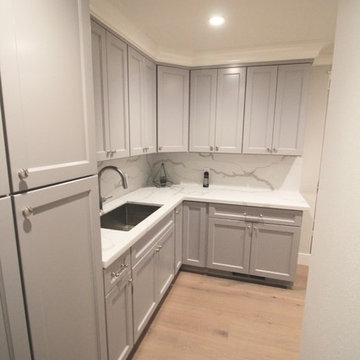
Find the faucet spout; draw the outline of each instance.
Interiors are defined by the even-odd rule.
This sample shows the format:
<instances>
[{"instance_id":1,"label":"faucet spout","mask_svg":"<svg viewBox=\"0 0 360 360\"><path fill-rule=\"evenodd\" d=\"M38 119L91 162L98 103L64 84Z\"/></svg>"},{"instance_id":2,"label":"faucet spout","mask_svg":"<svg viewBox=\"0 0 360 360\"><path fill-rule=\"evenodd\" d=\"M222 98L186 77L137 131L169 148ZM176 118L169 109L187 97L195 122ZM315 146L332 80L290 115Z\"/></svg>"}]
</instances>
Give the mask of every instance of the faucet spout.
<instances>
[{"instance_id":1,"label":"faucet spout","mask_svg":"<svg viewBox=\"0 0 360 360\"><path fill-rule=\"evenodd\" d=\"M101 195L101 176L105 170L112 170L118 173L120 176L122 180L122 185L124 189L127 189L128 188L128 184L126 174L122 170L117 167L112 165L108 165L101 169L98 173L98 177L99 195L99 202L100 210L104 209L103 208L103 199Z\"/></svg>"}]
</instances>

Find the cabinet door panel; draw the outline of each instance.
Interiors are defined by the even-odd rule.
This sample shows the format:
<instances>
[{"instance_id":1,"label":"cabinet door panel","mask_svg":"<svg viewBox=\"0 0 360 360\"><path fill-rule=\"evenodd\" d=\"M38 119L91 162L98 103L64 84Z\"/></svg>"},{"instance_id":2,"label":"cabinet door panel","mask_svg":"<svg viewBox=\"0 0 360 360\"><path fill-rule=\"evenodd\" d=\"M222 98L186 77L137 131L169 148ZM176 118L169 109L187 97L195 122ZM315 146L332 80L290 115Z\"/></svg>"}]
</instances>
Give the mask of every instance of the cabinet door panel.
<instances>
[{"instance_id":1,"label":"cabinet door panel","mask_svg":"<svg viewBox=\"0 0 360 360\"><path fill-rule=\"evenodd\" d=\"M175 253L174 244L174 226L172 226L164 235L159 241L157 245L159 250L158 255L158 301L160 301L166 292L172 281L174 277L174 251Z\"/></svg>"},{"instance_id":2,"label":"cabinet door panel","mask_svg":"<svg viewBox=\"0 0 360 360\"><path fill-rule=\"evenodd\" d=\"M111 150L115 152L114 157L120 158L121 157L129 157L129 132L128 109L128 96L127 73L127 45L108 31L106 35L107 63L108 85L109 121Z\"/></svg>"},{"instance_id":3,"label":"cabinet door panel","mask_svg":"<svg viewBox=\"0 0 360 360\"><path fill-rule=\"evenodd\" d=\"M143 68L144 66L143 96L143 110L144 108L143 117L143 145L145 148L146 153L152 153L156 152L156 65L152 62L144 58Z\"/></svg>"},{"instance_id":4,"label":"cabinet door panel","mask_svg":"<svg viewBox=\"0 0 360 360\"><path fill-rule=\"evenodd\" d=\"M106 59L106 30L93 21L91 22L92 45L92 58L93 70L94 92L95 121L96 129L96 144L97 160L101 161L107 159L107 155L110 150L110 135L108 111L108 95L107 72L106 68L107 64Z\"/></svg>"},{"instance_id":5,"label":"cabinet door panel","mask_svg":"<svg viewBox=\"0 0 360 360\"><path fill-rule=\"evenodd\" d=\"M125 360L129 354L133 346L133 330L132 307L132 296L130 278L130 273L114 287L106 297L106 314L107 332L108 348L109 360Z\"/></svg>"},{"instance_id":6,"label":"cabinet door panel","mask_svg":"<svg viewBox=\"0 0 360 360\"><path fill-rule=\"evenodd\" d=\"M269 153L272 147L272 140L276 92L277 74L278 66L260 66L258 67L248 67L247 72L246 101L245 108L243 147L243 153L260 153L262 154Z\"/></svg>"},{"instance_id":7,"label":"cabinet door panel","mask_svg":"<svg viewBox=\"0 0 360 360\"><path fill-rule=\"evenodd\" d=\"M258 224L253 224L253 233L251 249L250 268L250 274L260 276L281 280L294 281L296 269L300 234L300 228L282 225Z\"/></svg>"},{"instance_id":8,"label":"cabinet door panel","mask_svg":"<svg viewBox=\"0 0 360 360\"><path fill-rule=\"evenodd\" d=\"M207 267L222 270L240 273L249 273L249 264L251 240L251 226L242 221L238 221L215 219L209 219L209 232L208 255Z\"/></svg>"},{"instance_id":9,"label":"cabinet door panel","mask_svg":"<svg viewBox=\"0 0 360 360\"><path fill-rule=\"evenodd\" d=\"M190 111L190 151L197 152L206 152L213 151L215 130L216 102L216 93L217 69L211 69L209 70L195 70L191 71Z\"/></svg>"},{"instance_id":10,"label":"cabinet door panel","mask_svg":"<svg viewBox=\"0 0 360 360\"><path fill-rule=\"evenodd\" d=\"M106 351L104 301L102 275L100 234L99 227L97 177L93 177L29 192L14 196L15 202L21 260L23 272L25 292L34 358L38 360L52 359L57 360L63 359L74 360L83 359L92 360L105 359ZM33 208L33 215L27 218L22 214L25 207Z\"/></svg>"},{"instance_id":11,"label":"cabinet door panel","mask_svg":"<svg viewBox=\"0 0 360 360\"><path fill-rule=\"evenodd\" d=\"M0 2L0 57L4 108L11 164L11 175L14 191L37 187L96 173L94 112L89 8L87 1L39 0L5 0ZM18 171L23 168L29 170L30 176L23 181L18 178Z\"/></svg>"},{"instance_id":12,"label":"cabinet door panel","mask_svg":"<svg viewBox=\"0 0 360 360\"><path fill-rule=\"evenodd\" d=\"M14 359L31 360L27 328L21 283L18 259L18 254L15 235L11 202L10 197L0 199L0 232L1 236L0 245L0 360L7 360Z\"/></svg>"},{"instance_id":13,"label":"cabinet door panel","mask_svg":"<svg viewBox=\"0 0 360 360\"><path fill-rule=\"evenodd\" d=\"M203 203L189 202L185 202L183 208L183 264L185 264L200 267L205 267L206 257L206 244L207 222L207 205Z\"/></svg>"},{"instance_id":14,"label":"cabinet door panel","mask_svg":"<svg viewBox=\"0 0 360 360\"><path fill-rule=\"evenodd\" d=\"M4 195L9 194L10 190L9 189L9 184L8 175L7 164L5 146L3 127L2 119L2 115L1 108L0 109L0 196Z\"/></svg>"},{"instance_id":15,"label":"cabinet door panel","mask_svg":"<svg viewBox=\"0 0 360 360\"><path fill-rule=\"evenodd\" d=\"M288 155L302 155L303 140L305 125L305 110L307 99L307 92L311 67L311 64L302 64L300 65L283 65L279 66L275 116L273 143L273 151L279 154Z\"/></svg>"},{"instance_id":16,"label":"cabinet door panel","mask_svg":"<svg viewBox=\"0 0 360 360\"><path fill-rule=\"evenodd\" d=\"M156 254L155 250L151 250L132 270L133 278L133 304L134 326L134 341L135 343L146 326L157 306L157 269Z\"/></svg>"},{"instance_id":17,"label":"cabinet door panel","mask_svg":"<svg viewBox=\"0 0 360 360\"><path fill-rule=\"evenodd\" d=\"M132 156L136 155L143 154L143 141L142 137L143 129L142 130L143 104L144 100L142 99L143 95L142 86L143 88L143 56L133 49L129 47L128 51L129 71L129 103L130 125L130 132L131 154Z\"/></svg>"},{"instance_id":18,"label":"cabinet door panel","mask_svg":"<svg viewBox=\"0 0 360 360\"><path fill-rule=\"evenodd\" d=\"M182 209L183 209L182 205L180 205L176 208L175 213L175 272L176 274L179 270L182 264L182 240L183 242L182 235L182 219L183 215L182 214Z\"/></svg>"},{"instance_id":19,"label":"cabinet door panel","mask_svg":"<svg viewBox=\"0 0 360 360\"><path fill-rule=\"evenodd\" d=\"M159 152L188 152L188 136L189 108L189 70L175 68L164 66L158 66L158 148Z\"/></svg>"},{"instance_id":20,"label":"cabinet door panel","mask_svg":"<svg viewBox=\"0 0 360 360\"><path fill-rule=\"evenodd\" d=\"M242 149L243 120L244 114L245 91L246 77L246 68L232 68L228 69L218 69L217 96L216 120L215 141L215 149L217 152L230 153L241 153Z\"/></svg>"}]
</instances>

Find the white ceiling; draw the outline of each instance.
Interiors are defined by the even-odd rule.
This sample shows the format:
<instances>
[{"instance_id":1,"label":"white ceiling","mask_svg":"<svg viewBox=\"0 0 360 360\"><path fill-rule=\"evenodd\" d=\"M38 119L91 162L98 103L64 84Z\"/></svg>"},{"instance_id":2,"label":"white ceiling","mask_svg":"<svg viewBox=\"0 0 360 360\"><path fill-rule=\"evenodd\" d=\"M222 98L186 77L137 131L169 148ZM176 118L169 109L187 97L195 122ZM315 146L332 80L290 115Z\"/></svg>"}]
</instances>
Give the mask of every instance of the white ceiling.
<instances>
[{"instance_id":1,"label":"white ceiling","mask_svg":"<svg viewBox=\"0 0 360 360\"><path fill-rule=\"evenodd\" d=\"M96 13L102 12L101 6L108 6L107 13L111 13L112 21L102 20L119 29L122 35L159 60L174 61L191 64L245 61L267 61L272 57L277 59L315 57L320 53L331 53L334 37L337 6L337 0L100 0L92 0ZM225 25L215 29L208 24L208 19L215 14L219 14L225 17ZM116 25L115 13L121 18Z\"/></svg>"}]
</instances>

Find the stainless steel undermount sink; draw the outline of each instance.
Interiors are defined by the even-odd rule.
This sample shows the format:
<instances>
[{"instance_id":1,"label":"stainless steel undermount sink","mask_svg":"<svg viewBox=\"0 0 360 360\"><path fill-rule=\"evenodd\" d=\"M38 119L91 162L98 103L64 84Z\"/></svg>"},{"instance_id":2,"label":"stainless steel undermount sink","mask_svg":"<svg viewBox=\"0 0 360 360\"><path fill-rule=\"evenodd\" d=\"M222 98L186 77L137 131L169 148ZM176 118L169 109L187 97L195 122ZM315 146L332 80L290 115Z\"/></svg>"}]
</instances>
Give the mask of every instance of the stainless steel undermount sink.
<instances>
[{"instance_id":1,"label":"stainless steel undermount sink","mask_svg":"<svg viewBox=\"0 0 360 360\"><path fill-rule=\"evenodd\" d=\"M140 204L130 203L126 203L108 213L101 216L101 227L115 230L128 231L145 219L158 209L161 207L159 206Z\"/></svg>"}]
</instances>

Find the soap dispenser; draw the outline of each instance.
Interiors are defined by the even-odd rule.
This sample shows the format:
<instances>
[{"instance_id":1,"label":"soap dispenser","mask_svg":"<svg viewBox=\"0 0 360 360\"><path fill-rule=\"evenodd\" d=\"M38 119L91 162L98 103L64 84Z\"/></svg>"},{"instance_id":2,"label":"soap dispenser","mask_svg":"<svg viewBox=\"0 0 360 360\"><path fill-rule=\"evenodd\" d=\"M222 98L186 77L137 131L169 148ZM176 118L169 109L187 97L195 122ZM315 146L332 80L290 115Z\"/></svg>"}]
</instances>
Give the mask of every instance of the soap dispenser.
<instances>
[{"instance_id":1,"label":"soap dispenser","mask_svg":"<svg viewBox=\"0 0 360 360\"><path fill-rule=\"evenodd\" d=\"M209 169L207 168L208 169L204 169L203 174L203 187L209 187Z\"/></svg>"}]
</instances>

